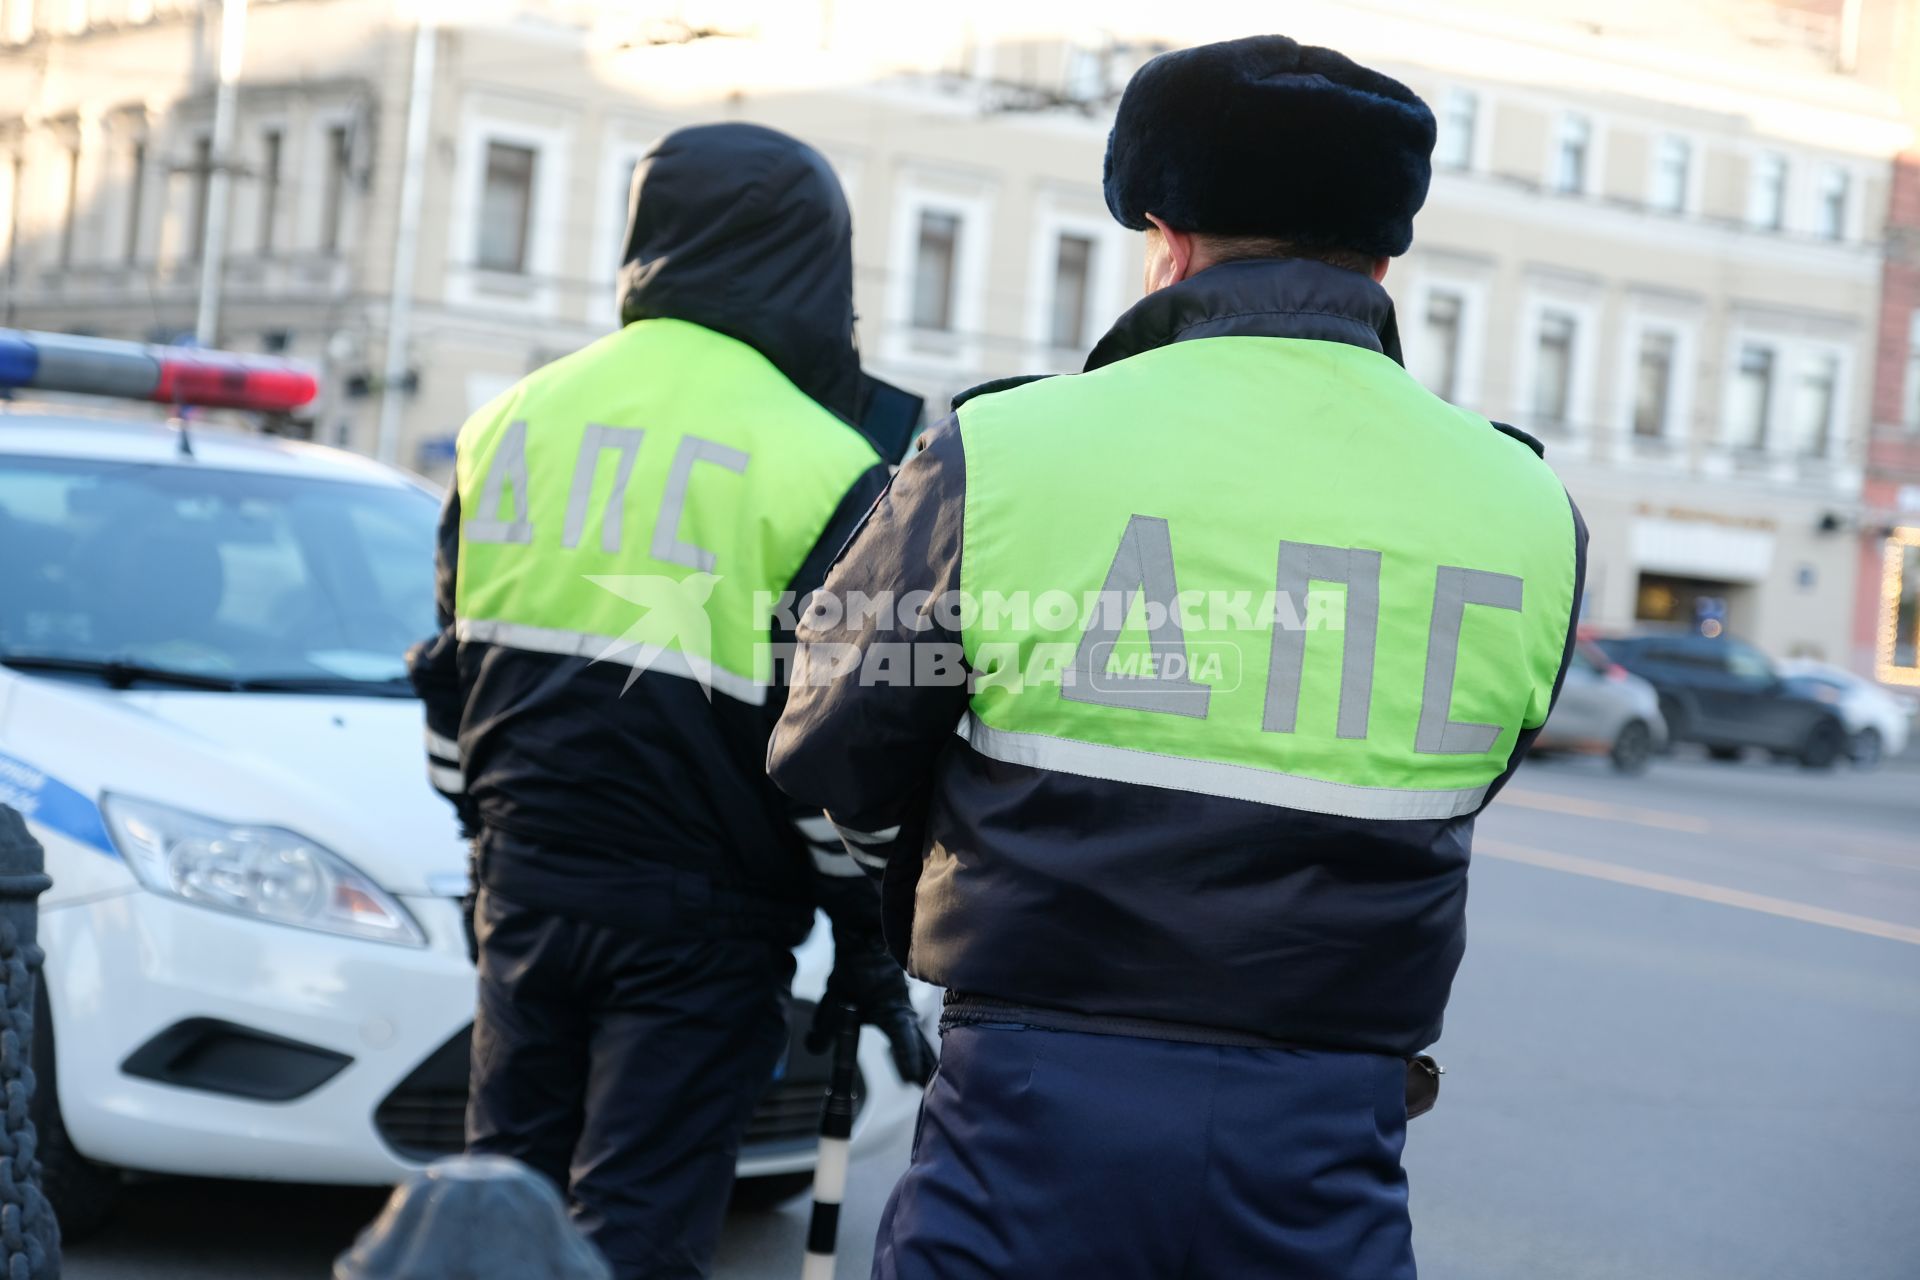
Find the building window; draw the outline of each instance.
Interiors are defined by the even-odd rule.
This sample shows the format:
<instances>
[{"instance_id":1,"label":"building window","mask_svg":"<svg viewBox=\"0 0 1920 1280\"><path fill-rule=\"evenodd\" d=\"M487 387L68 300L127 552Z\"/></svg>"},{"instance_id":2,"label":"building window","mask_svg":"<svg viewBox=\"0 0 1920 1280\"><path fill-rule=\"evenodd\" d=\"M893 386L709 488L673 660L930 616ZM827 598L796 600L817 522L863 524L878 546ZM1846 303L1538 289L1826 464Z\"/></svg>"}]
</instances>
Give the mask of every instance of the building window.
<instances>
[{"instance_id":1,"label":"building window","mask_svg":"<svg viewBox=\"0 0 1920 1280\"><path fill-rule=\"evenodd\" d=\"M1910 315L1908 348L1905 366L1903 411L1901 420L1904 427L1911 432L1920 432L1920 309L1916 309Z\"/></svg>"},{"instance_id":2,"label":"building window","mask_svg":"<svg viewBox=\"0 0 1920 1280\"><path fill-rule=\"evenodd\" d=\"M72 262L79 211L81 160L80 144L76 141L67 148L67 167L59 251L59 261L62 268L68 268Z\"/></svg>"},{"instance_id":3,"label":"building window","mask_svg":"<svg viewBox=\"0 0 1920 1280\"><path fill-rule=\"evenodd\" d=\"M1448 91L1444 103L1434 161L1435 166L1465 171L1472 167L1479 105L1478 95L1468 90L1455 88Z\"/></svg>"},{"instance_id":4,"label":"building window","mask_svg":"<svg viewBox=\"0 0 1920 1280\"><path fill-rule=\"evenodd\" d=\"M1458 292L1435 290L1427 295L1423 321L1424 328L1420 380L1433 393L1446 400L1454 400L1458 389L1464 301Z\"/></svg>"},{"instance_id":5,"label":"building window","mask_svg":"<svg viewBox=\"0 0 1920 1280\"><path fill-rule=\"evenodd\" d=\"M1920 528L1893 528L1884 549L1879 648L1876 674L1881 681L1920 687Z\"/></svg>"},{"instance_id":6,"label":"building window","mask_svg":"<svg viewBox=\"0 0 1920 1280\"><path fill-rule=\"evenodd\" d=\"M278 130L268 130L263 135L263 152L260 174L259 217L257 243L258 253L264 256L273 252L282 176L283 134Z\"/></svg>"},{"instance_id":7,"label":"building window","mask_svg":"<svg viewBox=\"0 0 1920 1280\"><path fill-rule=\"evenodd\" d=\"M140 247L146 174L147 146L145 140L134 141L131 149L123 257L127 265L137 262Z\"/></svg>"},{"instance_id":8,"label":"building window","mask_svg":"<svg viewBox=\"0 0 1920 1280\"><path fill-rule=\"evenodd\" d=\"M1583 115L1569 114L1561 118L1557 142L1554 184L1556 190L1569 193L1581 193L1588 189L1592 136L1592 122Z\"/></svg>"},{"instance_id":9,"label":"building window","mask_svg":"<svg viewBox=\"0 0 1920 1280\"><path fill-rule=\"evenodd\" d=\"M1089 236L1063 233L1058 238L1050 332L1052 346L1059 348L1077 348L1084 342L1095 243Z\"/></svg>"},{"instance_id":10,"label":"building window","mask_svg":"<svg viewBox=\"0 0 1920 1280\"><path fill-rule=\"evenodd\" d=\"M9 267L16 265L19 247L20 219L24 170L24 159L19 153L15 152L8 161L8 180L5 192L6 235L3 242Z\"/></svg>"},{"instance_id":11,"label":"building window","mask_svg":"<svg viewBox=\"0 0 1920 1280\"><path fill-rule=\"evenodd\" d=\"M921 211L914 269L911 318L914 328L949 332L953 326L953 301L960 219L956 214L929 209Z\"/></svg>"},{"instance_id":12,"label":"building window","mask_svg":"<svg viewBox=\"0 0 1920 1280\"><path fill-rule=\"evenodd\" d=\"M1632 429L1635 437L1641 439L1663 439L1668 435L1676 346L1675 334L1667 331L1649 330L1642 333L1639 348Z\"/></svg>"},{"instance_id":13,"label":"building window","mask_svg":"<svg viewBox=\"0 0 1920 1280\"><path fill-rule=\"evenodd\" d=\"M620 243L617 251L623 256L626 250L626 240L632 215L633 193L634 183L639 171L641 161L635 157L624 165L625 179L620 189L620 204L617 222ZM617 260L616 266L621 265Z\"/></svg>"},{"instance_id":14,"label":"building window","mask_svg":"<svg viewBox=\"0 0 1920 1280\"><path fill-rule=\"evenodd\" d=\"M1766 152L1755 157L1752 164L1750 182L1748 220L1756 228L1779 231L1784 225L1788 179L1788 161L1782 153Z\"/></svg>"},{"instance_id":15,"label":"building window","mask_svg":"<svg viewBox=\"0 0 1920 1280\"><path fill-rule=\"evenodd\" d=\"M1672 213L1682 212L1687 208L1693 145L1686 139L1670 135L1661 138L1657 145L1650 204L1657 210Z\"/></svg>"},{"instance_id":16,"label":"building window","mask_svg":"<svg viewBox=\"0 0 1920 1280\"><path fill-rule=\"evenodd\" d=\"M1550 310L1542 313L1539 320L1533 387L1533 417L1536 424L1564 429L1569 425L1574 352L1577 328L1576 318L1567 312Z\"/></svg>"},{"instance_id":17,"label":"building window","mask_svg":"<svg viewBox=\"0 0 1920 1280\"><path fill-rule=\"evenodd\" d=\"M1068 51L1062 96L1070 103L1095 103L1103 101L1111 92L1111 70L1112 56L1109 49L1076 43Z\"/></svg>"},{"instance_id":18,"label":"building window","mask_svg":"<svg viewBox=\"0 0 1920 1280\"><path fill-rule=\"evenodd\" d=\"M1824 239L1838 241L1845 238L1851 185L1848 170L1832 165L1822 173L1819 194L1817 233Z\"/></svg>"},{"instance_id":19,"label":"building window","mask_svg":"<svg viewBox=\"0 0 1920 1280\"><path fill-rule=\"evenodd\" d=\"M1763 450L1767 445L1773 388L1775 357L1771 348L1755 344L1746 344L1741 348L1731 393L1729 442L1737 449Z\"/></svg>"},{"instance_id":20,"label":"building window","mask_svg":"<svg viewBox=\"0 0 1920 1280\"><path fill-rule=\"evenodd\" d=\"M325 177L323 196L321 250L331 253L340 249L351 167L351 134L347 125L331 125L326 132Z\"/></svg>"},{"instance_id":21,"label":"building window","mask_svg":"<svg viewBox=\"0 0 1920 1280\"><path fill-rule=\"evenodd\" d=\"M1802 370L1794 398L1793 447L1802 456L1825 457L1832 437L1839 368L1839 358L1829 352L1810 357Z\"/></svg>"},{"instance_id":22,"label":"building window","mask_svg":"<svg viewBox=\"0 0 1920 1280\"><path fill-rule=\"evenodd\" d=\"M477 263L482 269L506 273L526 272L536 154L530 147L491 141L487 145L485 174L481 202Z\"/></svg>"},{"instance_id":23,"label":"building window","mask_svg":"<svg viewBox=\"0 0 1920 1280\"><path fill-rule=\"evenodd\" d=\"M212 173L212 145L210 136L201 136L194 143L194 159L191 169L194 180L192 215L186 256L193 261L199 261L203 254L210 204L210 185Z\"/></svg>"}]
</instances>

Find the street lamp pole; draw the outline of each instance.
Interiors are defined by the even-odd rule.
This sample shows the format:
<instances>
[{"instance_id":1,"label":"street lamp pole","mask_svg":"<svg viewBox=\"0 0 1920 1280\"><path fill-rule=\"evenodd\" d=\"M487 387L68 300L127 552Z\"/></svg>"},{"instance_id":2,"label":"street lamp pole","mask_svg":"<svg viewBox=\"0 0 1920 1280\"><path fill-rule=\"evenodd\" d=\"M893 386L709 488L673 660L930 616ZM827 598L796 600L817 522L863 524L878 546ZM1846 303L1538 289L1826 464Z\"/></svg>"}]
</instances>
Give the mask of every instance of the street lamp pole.
<instances>
[{"instance_id":1,"label":"street lamp pole","mask_svg":"<svg viewBox=\"0 0 1920 1280\"><path fill-rule=\"evenodd\" d=\"M201 347L216 345L229 223L238 83L244 55L247 0L222 0L221 37L212 139L209 151L208 200L201 254L200 292L195 334Z\"/></svg>"},{"instance_id":2,"label":"street lamp pole","mask_svg":"<svg viewBox=\"0 0 1920 1280\"><path fill-rule=\"evenodd\" d=\"M412 309L433 95L437 28L423 7L416 32L388 309L386 343L376 442L376 458L390 465L398 463L401 419L405 399Z\"/></svg>"}]
</instances>

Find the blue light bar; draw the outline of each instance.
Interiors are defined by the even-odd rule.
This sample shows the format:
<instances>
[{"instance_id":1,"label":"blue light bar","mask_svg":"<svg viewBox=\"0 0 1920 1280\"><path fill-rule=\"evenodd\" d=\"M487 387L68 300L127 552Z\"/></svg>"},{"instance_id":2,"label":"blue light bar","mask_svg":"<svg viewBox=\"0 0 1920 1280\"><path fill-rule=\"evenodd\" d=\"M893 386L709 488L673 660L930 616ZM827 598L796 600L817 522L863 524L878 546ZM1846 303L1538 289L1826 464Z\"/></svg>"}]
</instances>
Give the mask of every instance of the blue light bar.
<instances>
[{"instance_id":1,"label":"blue light bar","mask_svg":"<svg viewBox=\"0 0 1920 1280\"><path fill-rule=\"evenodd\" d=\"M38 356L35 347L22 337L10 331L0 331L0 386L22 386L31 384L37 372Z\"/></svg>"},{"instance_id":2,"label":"blue light bar","mask_svg":"<svg viewBox=\"0 0 1920 1280\"><path fill-rule=\"evenodd\" d=\"M288 412L311 401L317 393L317 381L310 368L295 361L226 352L167 347L70 335L0 329L0 387L69 392L145 400L159 403Z\"/></svg>"}]
</instances>

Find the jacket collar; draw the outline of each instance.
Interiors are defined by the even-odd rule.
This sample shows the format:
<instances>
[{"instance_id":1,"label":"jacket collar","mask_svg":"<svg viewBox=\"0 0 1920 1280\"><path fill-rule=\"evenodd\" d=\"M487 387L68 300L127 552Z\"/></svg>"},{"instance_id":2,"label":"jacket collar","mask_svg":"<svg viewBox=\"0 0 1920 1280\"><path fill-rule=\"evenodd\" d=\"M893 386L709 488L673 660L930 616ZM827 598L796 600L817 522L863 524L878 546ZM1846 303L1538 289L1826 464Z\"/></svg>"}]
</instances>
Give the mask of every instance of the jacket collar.
<instances>
[{"instance_id":1,"label":"jacket collar","mask_svg":"<svg viewBox=\"0 0 1920 1280\"><path fill-rule=\"evenodd\" d=\"M1225 336L1285 337L1340 342L1383 353L1399 364L1402 360L1392 299L1379 284L1359 273L1308 259L1265 259L1230 262L1210 267L1173 286L1151 293L1123 314L1092 351L1084 368L1089 371L1180 340Z\"/></svg>"}]
</instances>

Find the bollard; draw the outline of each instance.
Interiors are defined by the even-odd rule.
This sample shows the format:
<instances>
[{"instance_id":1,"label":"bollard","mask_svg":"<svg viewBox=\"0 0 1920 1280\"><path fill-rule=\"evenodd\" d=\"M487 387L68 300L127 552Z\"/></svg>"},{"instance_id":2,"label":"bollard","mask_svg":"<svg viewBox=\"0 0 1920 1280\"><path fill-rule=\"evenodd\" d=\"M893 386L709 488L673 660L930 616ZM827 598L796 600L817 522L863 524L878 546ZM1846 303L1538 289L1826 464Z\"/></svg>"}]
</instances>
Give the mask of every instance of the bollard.
<instances>
[{"instance_id":1,"label":"bollard","mask_svg":"<svg viewBox=\"0 0 1920 1280\"><path fill-rule=\"evenodd\" d=\"M334 1264L333 1280L581 1280L612 1280L608 1265L572 1224L558 1193L548 1181L517 1161L501 1156L454 1156L439 1160L400 1183L379 1216Z\"/></svg>"},{"instance_id":2,"label":"bollard","mask_svg":"<svg viewBox=\"0 0 1920 1280\"><path fill-rule=\"evenodd\" d=\"M0 1114L0 1280L57 1280L60 1270L59 1228L41 1187L37 1140L30 1111L35 1084L32 1055L35 985L43 954L37 944L37 899L52 883L44 871L44 852L17 811L0 804L0 981L0 1098L4 1098L4 1112Z\"/></svg>"}]
</instances>

